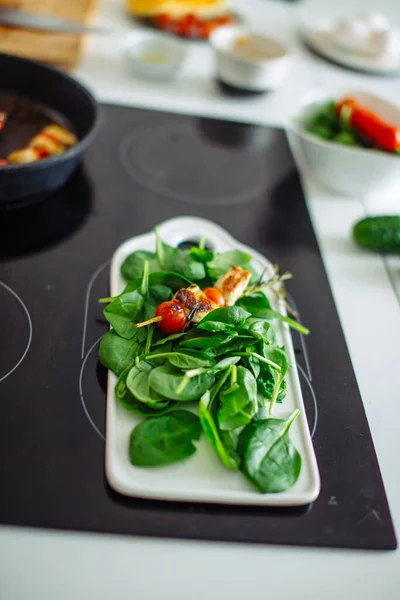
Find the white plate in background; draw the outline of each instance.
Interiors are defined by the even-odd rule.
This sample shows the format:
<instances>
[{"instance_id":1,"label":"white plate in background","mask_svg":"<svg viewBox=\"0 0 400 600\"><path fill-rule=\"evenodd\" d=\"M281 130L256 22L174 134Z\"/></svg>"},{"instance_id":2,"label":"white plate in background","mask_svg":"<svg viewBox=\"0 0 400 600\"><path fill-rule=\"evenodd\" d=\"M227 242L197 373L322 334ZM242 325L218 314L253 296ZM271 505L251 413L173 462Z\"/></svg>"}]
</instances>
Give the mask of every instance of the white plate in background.
<instances>
[{"instance_id":1,"label":"white plate in background","mask_svg":"<svg viewBox=\"0 0 400 600\"><path fill-rule=\"evenodd\" d=\"M129 440L132 429L141 421L141 417L125 410L117 400L114 391L117 378L110 370L108 376L106 431L106 476L111 487L118 492L128 496L166 500L247 505L286 506L304 505L312 502L318 497L320 489L320 478L305 412L291 335L287 325L280 322L276 325L279 345L285 344L292 368L287 375L287 395L283 403L275 406L274 418L287 418L297 407L302 412L291 428L291 439L302 456L302 469L298 480L289 490L276 494L263 494L253 488L241 472L228 469L221 464L204 432L197 446L197 452L188 459L174 464L155 468L142 468L133 466L129 459ZM270 261L252 249L238 242L219 226L207 220L194 217L180 217L163 222L159 227L160 237L174 247L187 240L197 241L204 235L208 247L218 252L239 249L252 254L254 267L261 273L268 266L272 268ZM120 274L121 264L130 253L140 249L155 251L155 232L130 238L117 249L112 259L110 287L112 296L119 294L126 286ZM270 298L274 308L284 312L283 304Z\"/></svg>"},{"instance_id":2,"label":"white plate in background","mask_svg":"<svg viewBox=\"0 0 400 600\"><path fill-rule=\"evenodd\" d=\"M302 36L307 45L308 45L319 54L335 62L356 70L384 75L393 75L400 72L400 30L394 29L394 36L397 43L398 51L394 53L381 57L368 57L360 53L352 52L338 46L334 40L333 33L337 22L333 19L324 19L316 23L311 27L305 27L302 32Z\"/></svg>"}]
</instances>

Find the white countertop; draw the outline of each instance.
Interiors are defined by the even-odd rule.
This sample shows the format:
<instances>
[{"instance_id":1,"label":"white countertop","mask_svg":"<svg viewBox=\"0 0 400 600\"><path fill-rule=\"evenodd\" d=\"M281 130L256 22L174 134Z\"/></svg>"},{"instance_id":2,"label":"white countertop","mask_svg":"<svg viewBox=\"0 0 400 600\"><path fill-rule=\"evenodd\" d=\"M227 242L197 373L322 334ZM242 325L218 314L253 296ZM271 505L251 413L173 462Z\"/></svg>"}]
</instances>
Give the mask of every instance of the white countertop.
<instances>
[{"instance_id":1,"label":"white countertop","mask_svg":"<svg viewBox=\"0 0 400 600\"><path fill-rule=\"evenodd\" d=\"M0 532L0 598L6 600L120 599L127 598L142 600L165 598L179 600L226 598L242 600L246 596L272 597L276 600L290 598L391 600L399 597L400 552L351 551L208 543L3 528ZM308 54L296 40L294 29L303 21L333 14L347 14L376 7L376 0L309 0L298 4L271 2L267 0L247 0L232 2L257 27L286 39L296 50L298 58L293 74L281 89L273 95L234 100L221 94L212 79L212 56L207 44L196 43L188 44L189 55L182 74L174 84L145 83L134 79L120 57L123 33L117 37L93 37L88 41L86 57L75 74L102 101L259 123L284 124L303 94L316 87L325 86L333 90L348 87L369 89L400 103L400 79L388 79L359 75L325 63ZM400 474L397 457L400 452L400 426L396 418L400 396L400 378L398 341L400 330L400 258L386 259L361 252L350 243L349 234L352 225L364 212L362 199L335 198L317 186L306 173L302 174L309 206L349 348L371 429L396 529L400 531ZM103 0L98 23L117 26L127 31L133 26L120 9L122 0ZM368 200L369 211L400 211L399 191L397 196ZM400 24L399 0L381 0L378 7Z\"/></svg>"}]
</instances>

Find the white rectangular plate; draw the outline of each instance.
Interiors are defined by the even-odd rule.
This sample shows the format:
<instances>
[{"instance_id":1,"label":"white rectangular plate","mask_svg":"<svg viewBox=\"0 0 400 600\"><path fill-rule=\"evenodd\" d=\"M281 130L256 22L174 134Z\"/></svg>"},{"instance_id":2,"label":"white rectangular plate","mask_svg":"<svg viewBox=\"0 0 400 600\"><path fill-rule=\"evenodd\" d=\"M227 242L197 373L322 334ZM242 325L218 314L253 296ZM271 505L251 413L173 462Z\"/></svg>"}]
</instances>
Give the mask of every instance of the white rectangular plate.
<instances>
[{"instance_id":1,"label":"white rectangular plate","mask_svg":"<svg viewBox=\"0 0 400 600\"><path fill-rule=\"evenodd\" d=\"M303 505L313 502L318 496L320 489L319 473L306 417L291 336L288 325L276 322L278 343L286 347L292 368L287 375L287 394L283 403L276 405L274 417L287 418L297 407L302 412L291 428L291 437L302 457L302 469L296 484L287 491L276 494L262 494L249 484L242 473L225 468L215 454L204 434L197 445L197 452L186 461L158 468L138 468L130 464L128 450L131 431L141 421L140 417L126 411L118 402L114 392L117 377L110 371L108 377L106 434L106 475L109 483L117 492L130 496L156 499L250 505L281 506ZM267 259L250 248L238 242L223 229L210 221L194 217L182 217L163 222L159 228L161 238L174 247L187 240L197 241L204 235L208 247L219 252L236 249L252 254L254 268L261 273L266 267L273 267ZM140 249L155 251L155 234L152 232L132 238L121 245L114 254L111 266L111 296L118 295L126 286L120 274L121 264L130 253ZM269 298L275 309L284 312L284 306Z\"/></svg>"}]
</instances>

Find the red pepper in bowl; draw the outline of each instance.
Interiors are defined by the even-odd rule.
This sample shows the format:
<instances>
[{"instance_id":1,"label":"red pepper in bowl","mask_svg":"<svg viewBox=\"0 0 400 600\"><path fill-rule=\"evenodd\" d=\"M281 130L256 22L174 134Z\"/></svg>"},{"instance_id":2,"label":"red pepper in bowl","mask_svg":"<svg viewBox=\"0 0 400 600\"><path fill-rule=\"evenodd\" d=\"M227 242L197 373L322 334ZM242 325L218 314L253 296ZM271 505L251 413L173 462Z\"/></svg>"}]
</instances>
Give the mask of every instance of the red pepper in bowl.
<instances>
[{"instance_id":1,"label":"red pepper in bowl","mask_svg":"<svg viewBox=\"0 0 400 600\"><path fill-rule=\"evenodd\" d=\"M353 98L346 98L336 104L337 115L341 117L344 115L347 120L350 127L382 149L392 153L400 150L400 128L389 124L373 112L359 104L357 100Z\"/></svg>"}]
</instances>

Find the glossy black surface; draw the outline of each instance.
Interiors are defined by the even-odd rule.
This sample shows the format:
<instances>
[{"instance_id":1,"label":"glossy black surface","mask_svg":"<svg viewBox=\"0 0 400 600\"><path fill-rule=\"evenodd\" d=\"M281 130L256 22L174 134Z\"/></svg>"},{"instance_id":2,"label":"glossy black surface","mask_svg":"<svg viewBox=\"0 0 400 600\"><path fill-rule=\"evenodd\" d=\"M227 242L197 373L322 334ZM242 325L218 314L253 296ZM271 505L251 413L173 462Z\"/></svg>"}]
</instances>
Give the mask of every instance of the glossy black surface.
<instances>
[{"instance_id":1,"label":"glossy black surface","mask_svg":"<svg viewBox=\"0 0 400 600\"><path fill-rule=\"evenodd\" d=\"M88 147L96 131L99 121L97 104L89 92L72 79L60 71L27 59L0 53L0 92L11 94L44 107L46 111L54 112L61 121L65 121L78 136L79 142L72 148L62 153L44 160L22 165L13 165L0 167L0 205L13 203L25 197L56 190L65 183L79 164L84 150Z\"/></svg>"},{"instance_id":2,"label":"glossy black surface","mask_svg":"<svg viewBox=\"0 0 400 600\"><path fill-rule=\"evenodd\" d=\"M86 154L84 166L60 192L28 206L0 212L0 237L1 281L20 296L32 318L32 342L26 356L14 372L0 383L1 408L0 429L0 522L10 524L112 533L247 542L389 549L396 544L390 516L367 423L338 318L298 178L282 131L126 108L105 107L105 125L97 141ZM104 420L106 375L96 358L98 338L107 330L96 298L108 294L108 262L115 248L128 237L147 231L168 217L187 214L210 218L296 276L288 286L302 318L313 332L305 342L309 366L299 337L294 337L310 428L315 429L314 442L322 479L321 495L312 506L292 509L268 509L127 499L111 490L104 478ZM27 318L16 297L9 297L1 321L0 374L18 361L27 338ZM126 161L126 147L132 148L132 140L143 135L143 130L169 134L153 136L155 147L147 146L148 168L140 153L136 157L140 172ZM232 177L241 193L230 206L226 196L232 192ZM89 311L84 329L86 300ZM317 413L310 385L316 395ZM3 288L0 299L10 292ZM166 193L159 191L164 181Z\"/></svg>"}]
</instances>

